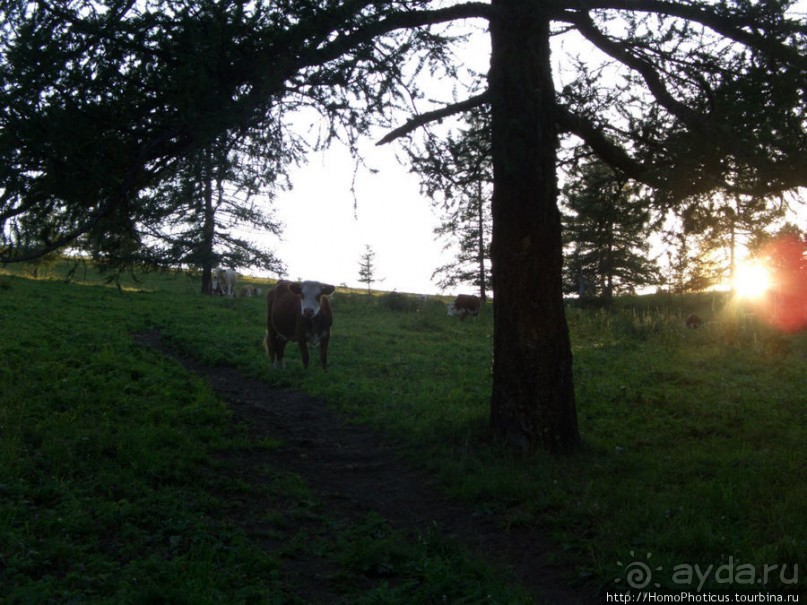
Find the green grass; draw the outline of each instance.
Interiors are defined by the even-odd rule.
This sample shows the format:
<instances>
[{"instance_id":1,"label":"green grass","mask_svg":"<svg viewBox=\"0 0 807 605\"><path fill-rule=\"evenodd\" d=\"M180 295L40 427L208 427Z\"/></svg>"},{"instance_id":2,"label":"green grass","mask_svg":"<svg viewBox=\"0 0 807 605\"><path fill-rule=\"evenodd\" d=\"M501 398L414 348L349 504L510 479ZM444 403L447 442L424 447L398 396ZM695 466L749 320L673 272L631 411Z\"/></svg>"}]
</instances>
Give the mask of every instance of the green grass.
<instances>
[{"instance_id":1,"label":"green grass","mask_svg":"<svg viewBox=\"0 0 807 605\"><path fill-rule=\"evenodd\" d=\"M775 573L764 589L799 590L791 581L793 564L803 573L807 493L804 471L807 376L807 334L779 335L722 295L626 298L611 312L570 308L578 413L585 448L573 456L556 460L540 454L524 457L500 450L487 436L492 340L491 308L485 308L477 321L448 318L440 301L398 311L381 297L339 292L333 297L335 317L328 373L314 366L303 372L296 347L288 346L286 372L271 371L262 350L265 305L262 299L217 300L198 295L198 283L181 275L151 275L119 292L112 288L0 276L1 355L10 362L0 367L0 464L0 546L0 583L45 595L88 595L98 602L135 602L157 586L215 601L215 595L265 595L286 595L280 565L289 552L264 553L231 526L224 532L209 521L219 505L205 486L208 464L218 448L243 447L243 437L233 436L227 410L206 388L173 364L132 344L129 334L157 327L173 346L208 363L230 364L273 385L290 386L323 397L350 416L385 432L415 462L437 476L448 493L475 503L481 513L495 513L503 528L538 524L558 545L558 559L574 564L581 580L624 587L627 565L651 554L655 581L667 589L744 589L715 575L685 585L679 572L689 566L751 565L760 575L765 565L789 565L784 581ZM436 594L466 595L489 573L433 536L411 540L374 519L333 532L324 514L304 544L335 565L348 602L432 602ZM685 330L682 319L694 310L708 322L699 330ZM500 602L518 602L500 583L492 590ZM305 512L310 498L288 488ZM40 278L64 269L58 266L40 271ZM50 579L37 579L44 569L53 569ZM456 568L430 577L441 565ZM369 539L379 550L361 547Z\"/></svg>"},{"instance_id":2,"label":"green grass","mask_svg":"<svg viewBox=\"0 0 807 605\"><path fill-rule=\"evenodd\" d=\"M96 286L66 286L60 283L5 279L0 304L3 364L0 370L0 477L0 572L4 603L68 602L150 603L158 593L168 602L209 603L226 601L245 602L249 596L271 591L276 561L229 528L215 527L206 517L216 505L214 495L198 489L215 448L224 447L232 437L228 411L202 383L154 353L133 344L130 333L147 327L149 313L129 313L131 295ZM231 573L217 573L225 565Z\"/></svg>"},{"instance_id":3,"label":"green grass","mask_svg":"<svg viewBox=\"0 0 807 605\"><path fill-rule=\"evenodd\" d=\"M488 593L498 603L528 602L522 592L452 547L393 530L380 521L349 524L331 518L310 488L282 469L254 468L266 482L243 481L226 466L228 456L278 447L272 438L253 442L233 421L228 409L203 382L153 350L136 345L131 335L158 328L178 347L211 362L235 362L263 370L261 334L251 334L262 303L254 300L229 301L200 296L185 277L149 276L140 286L125 283L123 289L84 283L64 284L60 279L25 279L0 274L0 602L5 604L58 603L306 603L300 589L308 580L286 569L285 562L309 558L329 573L336 602L431 603L436 592L454 596ZM252 520L263 528L265 541L245 532L233 508L242 496L258 494L266 507L262 517ZM396 564L381 574L372 566L375 558L379 569L389 560ZM237 342L230 331L251 336ZM364 545L377 542L372 553L364 553Z\"/></svg>"}]
</instances>

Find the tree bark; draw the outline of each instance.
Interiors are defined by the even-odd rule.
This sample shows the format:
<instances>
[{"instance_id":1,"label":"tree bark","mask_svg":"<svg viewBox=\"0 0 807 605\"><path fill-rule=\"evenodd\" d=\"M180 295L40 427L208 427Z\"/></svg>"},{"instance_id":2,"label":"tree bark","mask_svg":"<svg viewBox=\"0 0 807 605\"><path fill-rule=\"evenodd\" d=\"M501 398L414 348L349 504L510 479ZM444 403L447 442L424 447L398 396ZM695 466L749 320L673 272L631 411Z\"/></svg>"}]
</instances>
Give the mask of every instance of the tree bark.
<instances>
[{"instance_id":1,"label":"tree bark","mask_svg":"<svg viewBox=\"0 0 807 605\"><path fill-rule=\"evenodd\" d=\"M491 97L494 186L492 202L493 225L492 246L495 327L491 423L494 434L522 451L540 448L555 453L571 451L580 445L572 373L572 354L562 295L562 253L560 213L557 206L556 154L557 138L554 110L555 95L551 73L548 18L539 0L493 0L494 17L491 21L492 52L489 79Z\"/></svg>"}]
</instances>

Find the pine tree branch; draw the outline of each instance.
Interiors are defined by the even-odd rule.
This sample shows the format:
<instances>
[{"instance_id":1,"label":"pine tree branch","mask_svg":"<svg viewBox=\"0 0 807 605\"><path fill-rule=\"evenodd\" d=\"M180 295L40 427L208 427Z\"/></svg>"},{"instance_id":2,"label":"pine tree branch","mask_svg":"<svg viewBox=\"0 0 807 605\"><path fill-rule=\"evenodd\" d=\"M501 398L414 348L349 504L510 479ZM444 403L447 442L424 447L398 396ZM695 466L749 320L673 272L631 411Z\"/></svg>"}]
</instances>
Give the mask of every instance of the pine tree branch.
<instances>
[{"instance_id":1,"label":"pine tree branch","mask_svg":"<svg viewBox=\"0 0 807 605\"><path fill-rule=\"evenodd\" d=\"M722 4L703 2L684 2L664 0L584 0L574 8L586 11L608 9L660 14L698 23L725 37L787 62L804 62L805 58L798 48L781 43L776 37L766 30L765 15L766 3L753 3L748 6L748 14L738 16L737 11L732 12ZM778 25L787 24L790 33L804 35L807 31L807 26L802 22L782 20ZM566 20L570 13L565 13L560 19Z\"/></svg>"},{"instance_id":2,"label":"pine tree branch","mask_svg":"<svg viewBox=\"0 0 807 605\"><path fill-rule=\"evenodd\" d=\"M632 179L654 186L659 184L652 171L629 155L625 149L608 138L602 130L588 120L578 115L574 114L566 108L561 106L555 106L555 113L560 131L576 135L580 138L604 161L609 165L617 169Z\"/></svg>"},{"instance_id":3,"label":"pine tree branch","mask_svg":"<svg viewBox=\"0 0 807 605\"><path fill-rule=\"evenodd\" d=\"M370 22L351 33L336 37L332 42L311 53L305 64L309 66L320 65L338 58L361 44L375 39L380 36L402 29L410 29L455 21L461 19L477 18L490 19L494 12L490 4L479 2L468 2L441 9L429 10L416 10L394 13L387 17Z\"/></svg>"},{"instance_id":4,"label":"pine tree branch","mask_svg":"<svg viewBox=\"0 0 807 605\"><path fill-rule=\"evenodd\" d=\"M649 62L629 50L630 46L626 43L619 43L614 41L597 28L588 14L578 13L574 20L578 30L582 35L603 52L641 75L648 89L653 96L664 108L677 117L690 128L703 128L704 120L700 114L678 100L670 93L658 72Z\"/></svg>"},{"instance_id":5,"label":"pine tree branch","mask_svg":"<svg viewBox=\"0 0 807 605\"><path fill-rule=\"evenodd\" d=\"M480 106L488 101L489 97L488 91L485 92L460 102L449 105L442 108L421 114L409 120L403 125L393 130L376 143L377 146L386 144L407 135L418 128L424 125Z\"/></svg>"}]
</instances>

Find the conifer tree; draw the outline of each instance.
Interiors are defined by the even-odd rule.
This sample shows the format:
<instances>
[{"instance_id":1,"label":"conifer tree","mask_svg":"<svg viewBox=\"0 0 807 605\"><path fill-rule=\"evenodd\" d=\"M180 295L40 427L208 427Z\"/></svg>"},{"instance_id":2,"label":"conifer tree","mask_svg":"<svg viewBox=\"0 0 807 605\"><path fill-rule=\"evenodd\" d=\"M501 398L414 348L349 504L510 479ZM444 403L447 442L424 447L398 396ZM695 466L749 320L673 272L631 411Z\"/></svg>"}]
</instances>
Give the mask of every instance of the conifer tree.
<instances>
[{"instance_id":1,"label":"conifer tree","mask_svg":"<svg viewBox=\"0 0 807 605\"><path fill-rule=\"evenodd\" d=\"M654 283L657 274L655 263L648 257L650 246L648 235L651 219L649 204L642 194L642 189L600 161L595 160L582 164L577 175L563 189L563 199L568 210L564 217L564 236L568 246L565 268L566 293L578 294L582 298L597 298L606 305L610 304L614 295L620 292L632 292L638 287Z\"/></svg>"},{"instance_id":2,"label":"conifer tree","mask_svg":"<svg viewBox=\"0 0 807 605\"><path fill-rule=\"evenodd\" d=\"M445 249L452 249L456 252L453 259L435 270L432 276L442 289L469 283L476 287L483 302L487 300L487 294L492 282L490 261L492 172L490 118L489 107L484 106L467 114L465 127L455 134L449 134L443 139L428 139L422 150L409 149L413 170L421 179L423 191L428 195L441 218L434 234L446 241Z\"/></svg>"},{"instance_id":3,"label":"conifer tree","mask_svg":"<svg viewBox=\"0 0 807 605\"><path fill-rule=\"evenodd\" d=\"M369 245L365 245L365 249L360 258L359 265L359 281L366 285L368 295L372 293L372 284L377 281L375 259L376 254Z\"/></svg>"}]
</instances>

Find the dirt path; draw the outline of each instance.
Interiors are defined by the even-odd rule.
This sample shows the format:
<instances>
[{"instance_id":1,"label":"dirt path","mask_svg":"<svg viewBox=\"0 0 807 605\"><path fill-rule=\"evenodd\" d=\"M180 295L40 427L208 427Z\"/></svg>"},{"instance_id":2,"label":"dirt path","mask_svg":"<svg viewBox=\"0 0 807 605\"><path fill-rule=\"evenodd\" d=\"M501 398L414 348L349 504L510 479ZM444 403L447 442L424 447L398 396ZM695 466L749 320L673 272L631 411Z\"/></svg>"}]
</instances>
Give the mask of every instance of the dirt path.
<instances>
[{"instance_id":1,"label":"dirt path","mask_svg":"<svg viewBox=\"0 0 807 605\"><path fill-rule=\"evenodd\" d=\"M365 427L349 424L323 402L298 392L272 388L229 367L211 367L175 353L161 341L158 332L137 336L137 341L181 362L187 369L204 378L217 393L230 404L237 418L248 424L252 438L259 439L267 437L282 440L282 447L261 453L271 465L298 474L324 502L328 511L350 519L374 510L398 529L414 531L437 527L443 536L454 540L493 563L510 571L540 601L556 605L597 603L598 599L592 592L569 586L563 579L570 572L551 563L554 546L535 528L501 529L494 515L479 515L470 504L451 500L443 496L427 475L409 468L384 441L382 437ZM299 575L309 578L311 596L327 591L327 587L314 585L326 581L327 570L306 569L314 562L297 561ZM261 518L261 501L257 498L240 502L242 518ZM233 467L257 468L259 462L251 457L249 461L234 461ZM260 528L241 524L260 541ZM250 481L261 480L252 473Z\"/></svg>"}]
</instances>

